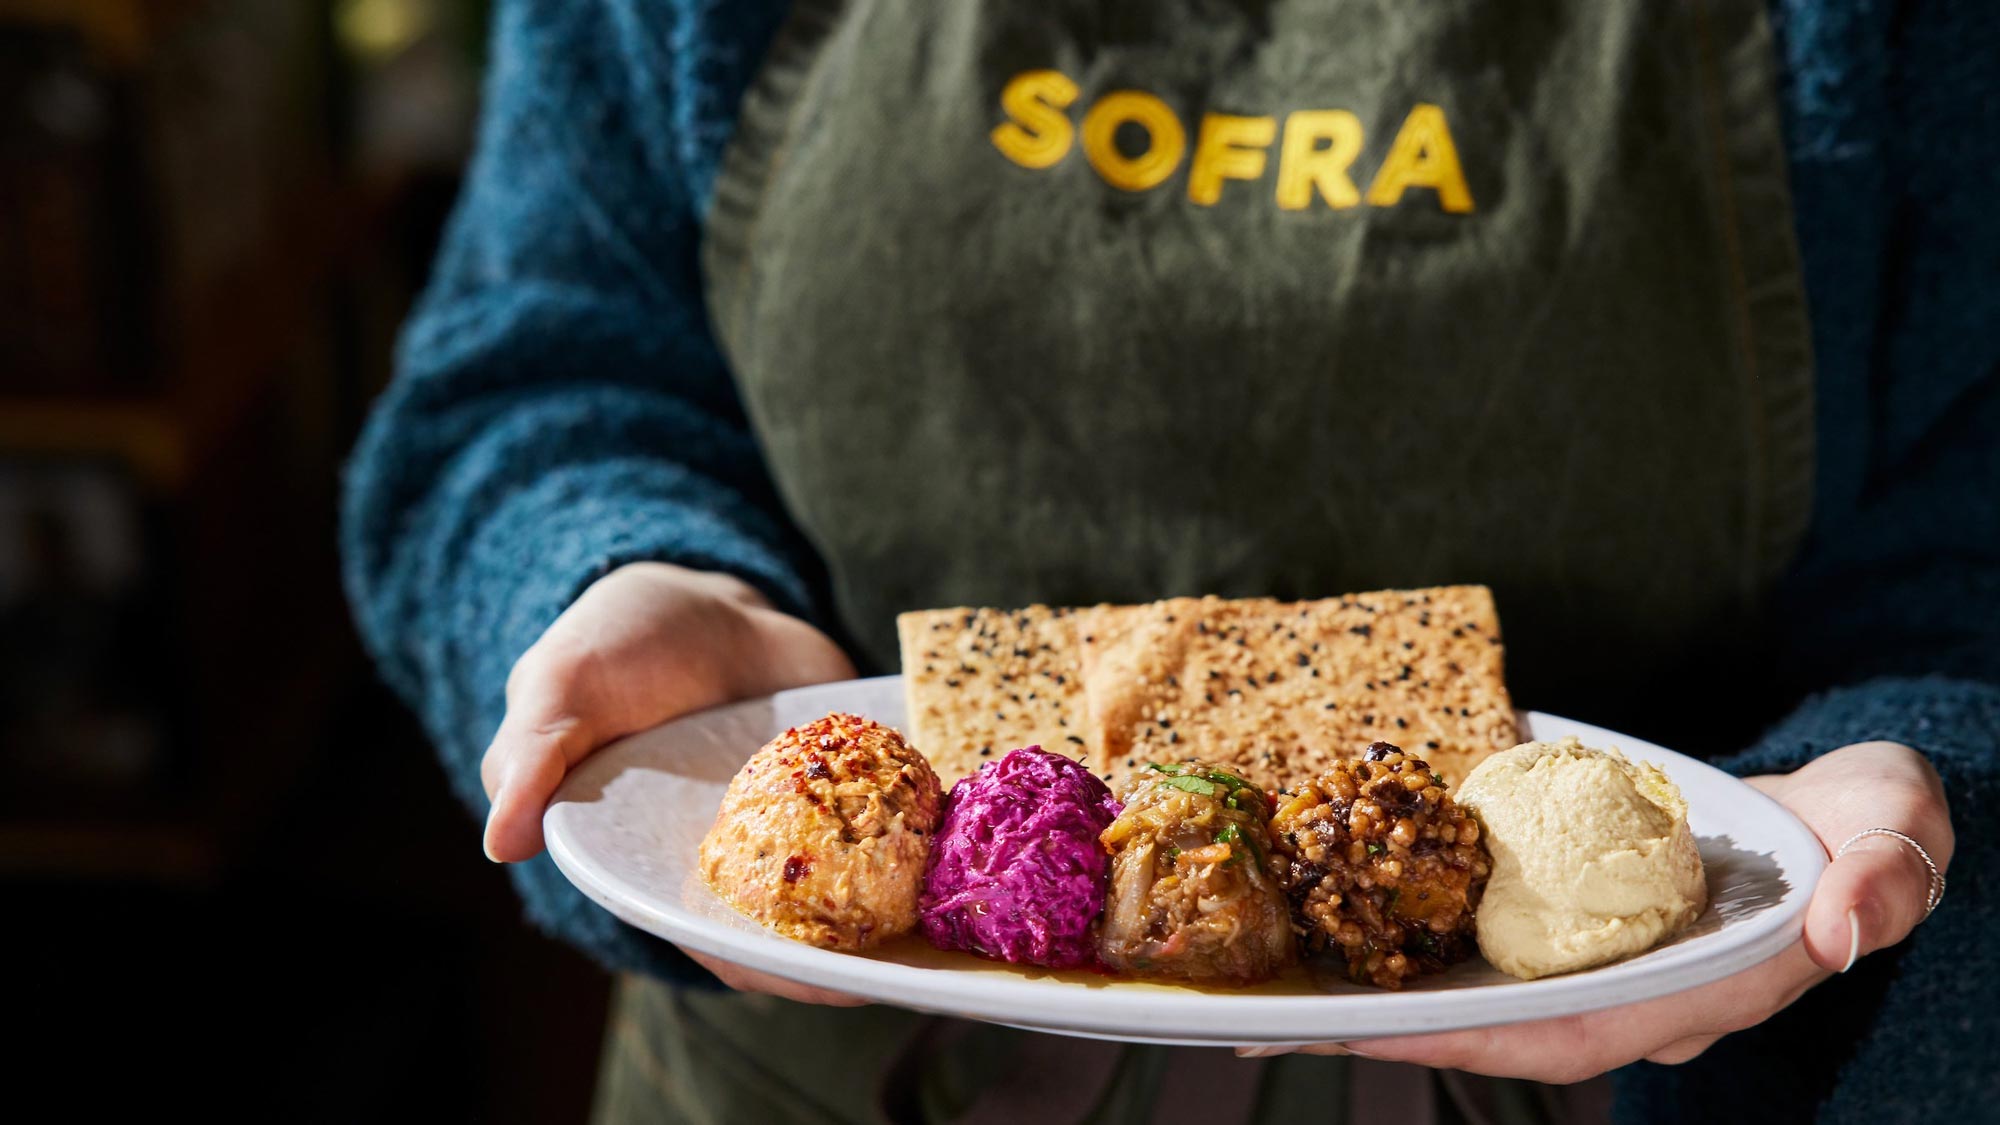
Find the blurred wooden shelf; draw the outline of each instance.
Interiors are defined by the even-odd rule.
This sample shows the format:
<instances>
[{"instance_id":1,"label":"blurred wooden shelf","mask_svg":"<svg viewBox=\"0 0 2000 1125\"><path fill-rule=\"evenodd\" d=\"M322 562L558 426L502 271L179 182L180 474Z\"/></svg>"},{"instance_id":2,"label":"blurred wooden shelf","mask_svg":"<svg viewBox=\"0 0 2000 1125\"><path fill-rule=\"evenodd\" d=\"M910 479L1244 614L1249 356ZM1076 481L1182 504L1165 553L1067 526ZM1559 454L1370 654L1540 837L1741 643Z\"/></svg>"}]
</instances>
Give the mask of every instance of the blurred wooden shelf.
<instances>
[{"instance_id":1,"label":"blurred wooden shelf","mask_svg":"<svg viewBox=\"0 0 2000 1125\"><path fill-rule=\"evenodd\" d=\"M172 490L185 479L187 464L186 431L175 411L153 402L83 399L26 399L0 401L0 449L11 455L44 456L106 456L124 462L147 484Z\"/></svg>"},{"instance_id":2,"label":"blurred wooden shelf","mask_svg":"<svg viewBox=\"0 0 2000 1125\"><path fill-rule=\"evenodd\" d=\"M256 712L238 712L237 723L222 728L213 719L204 729L226 733L204 741L203 770L179 796L73 813L49 812L0 814L0 877L78 880L145 880L178 883L203 882L219 878L246 859L248 846L270 826L265 823L280 794L298 784L306 761L296 750L319 738L343 681L340 664L326 658L333 645L322 629L312 629L283 665L285 671L263 687L265 705Z\"/></svg>"},{"instance_id":3,"label":"blurred wooden shelf","mask_svg":"<svg viewBox=\"0 0 2000 1125\"><path fill-rule=\"evenodd\" d=\"M75 28L94 49L113 61L129 62L143 54L147 46L169 33L180 20L199 9L203 0L0 0L0 21Z\"/></svg>"},{"instance_id":4,"label":"blurred wooden shelf","mask_svg":"<svg viewBox=\"0 0 2000 1125\"><path fill-rule=\"evenodd\" d=\"M28 821L0 823L0 877L129 880L183 883L211 881L220 873L222 850L213 829L193 822L138 823L108 820L103 822Z\"/></svg>"},{"instance_id":5,"label":"blurred wooden shelf","mask_svg":"<svg viewBox=\"0 0 2000 1125\"><path fill-rule=\"evenodd\" d=\"M281 227L294 236L219 279L171 329L160 363L158 391L73 395L0 392L0 455L107 457L126 463L145 487L171 494L197 475L202 457L238 426L262 393L288 372L288 363L342 264L356 209L325 185L294 203Z\"/></svg>"}]
</instances>

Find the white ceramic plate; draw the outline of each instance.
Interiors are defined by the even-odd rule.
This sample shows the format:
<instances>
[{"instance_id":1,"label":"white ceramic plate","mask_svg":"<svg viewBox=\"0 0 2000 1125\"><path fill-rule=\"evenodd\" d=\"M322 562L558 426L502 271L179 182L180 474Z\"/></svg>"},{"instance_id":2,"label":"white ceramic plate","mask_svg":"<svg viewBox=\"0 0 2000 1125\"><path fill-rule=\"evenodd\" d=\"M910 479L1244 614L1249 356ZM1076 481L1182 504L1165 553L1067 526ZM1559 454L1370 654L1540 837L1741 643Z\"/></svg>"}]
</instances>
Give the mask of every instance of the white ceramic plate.
<instances>
[{"instance_id":1,"label":"white ceramic plate","mask_svg":"<svg viewBox=\"0 0 2000 1125\"><path fill-rule=\"evenodd\" d=\"M1711 907L1678 939L1637 957L1590 971L1524 983L1475 959L1395 993L1340 983L1318 988L1301 976L1243 991L1209 990L997 965L966 954L937 952L913 937L869 955L835 953L790 940L754 924L718 899L698 878L697 852L729 781L747 756L783 730L840 709L899 726L905 709L899 676L805 688L702 712L618 742L594 754L565 781L544 820L549 851L563 872L589 896L627 922L687 948L711 954L772 974L909 1008L1065 1034L1146 1042L1215 1045L1286 1044L1466 1028L1568 1015L1656 997L1721 979L1774 956L1798 937L1808 899L1827 858L1815 836L1781 806L1721 771L1642 741L1558 717L1530 712L1525 725L1537 740L1573 735L1655 763L1673 777L1688 800L1710 882Z\"/></svg>"}]
</instances>

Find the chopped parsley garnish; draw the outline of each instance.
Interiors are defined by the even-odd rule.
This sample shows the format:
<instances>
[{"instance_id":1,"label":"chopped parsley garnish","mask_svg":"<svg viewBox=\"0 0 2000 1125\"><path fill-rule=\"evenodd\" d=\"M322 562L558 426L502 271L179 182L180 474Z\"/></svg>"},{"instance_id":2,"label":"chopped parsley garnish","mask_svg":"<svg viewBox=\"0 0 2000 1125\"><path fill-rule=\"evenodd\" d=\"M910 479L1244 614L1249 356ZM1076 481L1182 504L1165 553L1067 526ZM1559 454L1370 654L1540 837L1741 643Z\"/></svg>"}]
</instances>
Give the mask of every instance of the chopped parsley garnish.
<instances>
[{"instance_id":1,"label":"chopped parsley garnish","mask_svg":"<svg viewBox=\"0 0 2000 1125\"><path fill-rule=\"evenodd\" d=\"M1217 793L1216 786L1210 782L1198 777L1183 775L1171 775L1161 780L1163 785L1195 794L1213 798Z\"/></svg>"}]
</instances>

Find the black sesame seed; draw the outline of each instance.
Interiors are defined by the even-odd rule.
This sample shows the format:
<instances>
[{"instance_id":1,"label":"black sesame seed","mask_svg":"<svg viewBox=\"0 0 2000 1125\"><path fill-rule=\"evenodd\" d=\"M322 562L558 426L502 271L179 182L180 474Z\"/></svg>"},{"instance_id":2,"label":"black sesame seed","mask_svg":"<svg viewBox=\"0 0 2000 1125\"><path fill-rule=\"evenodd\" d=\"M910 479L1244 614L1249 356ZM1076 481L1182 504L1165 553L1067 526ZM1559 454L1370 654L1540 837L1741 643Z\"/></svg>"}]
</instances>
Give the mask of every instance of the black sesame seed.
<instances>
[{"instance_id":1,"label":"black sesame seed","mask_svg":"<svg viewBox=\"0 0 2000 1125\"><path fill-rule=\"evenodd\" d=\"M1347 632L1367 638L1372 636L1372 626L1368 624L1354 626L1349 628Z\"/></svg>"},{"instance_id":2,"label":"black sesame seed","mask_svg":"<svg viewBox=\"0 0 2000 1125\"><path fill-rule=\"evenodd\" d=\"M1083 745L1085 740L1075 735L1068 735L1066 740L1079 745Z\"/></svg>"},{"instance_id":3,"label":"black sesame seed","mask_svg":"<svg viewBox=\"0 0 2000 1125\"><path fill-rule=\"evenodd\" d=\"M1305 667L1309 665L1310 659L1306 653L1301 652L1296 655L1296 662L1298 666Z\"/></svg>"}]
</instances>

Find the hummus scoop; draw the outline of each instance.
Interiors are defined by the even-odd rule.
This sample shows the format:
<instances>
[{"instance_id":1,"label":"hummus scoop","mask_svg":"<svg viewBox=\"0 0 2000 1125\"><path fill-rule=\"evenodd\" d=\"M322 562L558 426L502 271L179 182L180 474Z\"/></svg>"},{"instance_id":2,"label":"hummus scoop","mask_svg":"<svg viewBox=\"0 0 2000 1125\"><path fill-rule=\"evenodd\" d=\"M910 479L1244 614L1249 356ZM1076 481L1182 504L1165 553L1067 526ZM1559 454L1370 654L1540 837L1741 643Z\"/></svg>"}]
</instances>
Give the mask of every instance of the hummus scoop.
<instances>
[{"instance_id":1,"label":"hummus scoop","mask_svg":"<svg viewBox=\"0 0 2000 1125\"><path fill-rule=\"evenodd\" d=\"M1573 737L1551 743L1530 742L1490 757L1471 772L1455 795L1482 822L1493 868L1475 919L1480 953L1497 968L1524 980L1593 967L1647 950L1686 927L1706 908L1707 890L1702 862L1686 817L1686 803L1672 781L1652 764L1631 762L1615 750L1592 749Z\"/></svg>"}]
</instances>

